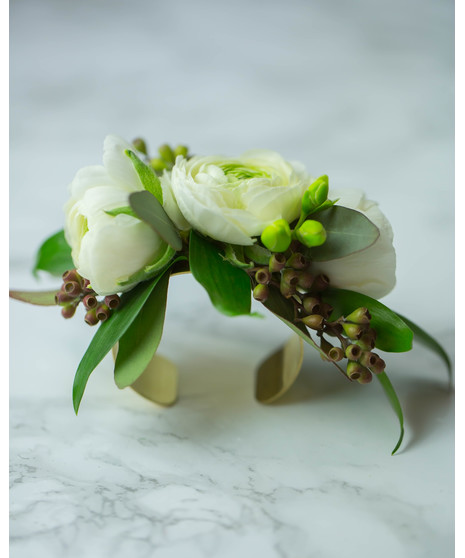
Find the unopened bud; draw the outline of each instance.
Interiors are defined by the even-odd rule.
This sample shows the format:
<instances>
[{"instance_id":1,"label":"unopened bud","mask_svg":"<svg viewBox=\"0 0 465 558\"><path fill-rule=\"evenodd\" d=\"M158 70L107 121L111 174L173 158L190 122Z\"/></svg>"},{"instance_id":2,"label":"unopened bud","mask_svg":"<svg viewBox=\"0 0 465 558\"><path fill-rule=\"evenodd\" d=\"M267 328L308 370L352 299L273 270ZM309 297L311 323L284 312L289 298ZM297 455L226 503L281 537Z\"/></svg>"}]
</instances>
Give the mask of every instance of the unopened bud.
<instances>
[{"instance_id":1,"label":"unopened bud","mask_svg":"<svg viewBox=\"0 0 465 558\"><path fill-rule=\"evenodd\" d=\"M306 316L302 318L301 319L302 322L308 327L315 330L320 330L322 329L324 324L324 320L322 316L317 314L311 314L313 315Z\"/></svg>"},{"instance_id":2,"label":"unopened bud","mask_svg":"<svg viewBox=\"0 0 465 558\"><path fill-rule=\"evenodd\" d=\"M380 360L378 356L376 354L369 351L363 351L362 355L361 355L359 360L362 365L368 368L371 368L376 365L377 361Z\"/></svg>"},{"instance_id":3,"label":"unopened bud","mask_svg":"<svg viewBox=\"0 0 465 558\"><path fill-rule=\"evenodd\" d=\"M166 164L162 159L158 158L152 158L150 161L150 166L157 172L161 172L167 168Z\"/></svg>"},{"instance_id":4,"label":"unopened bud","mask_svg":"<svg viewBox=\"0 0 465 558\"><path fill-rule=\"evenodd\" d=\"M319 313L321 301L318 298L310 296L308 296L303 298L303 307L306 313L308 314L312 314Z\"/></svg>"},{"instance_id":5,"label":"unopened bud","mask_svg":"<svg viewBox=\"0 0 465 558\"><path fill-rule=\"evenodd\" d=\"M358 308L346 317L346 321L351 322L357 324L370 324L371 316L367 308L363 307Z\"/></svg>"},{"instance_id":6,"label":"unopened bud","mask_svg":"<svg viewBox=\"0 0 465 558\"><path fill-rule=\"evenodd\" d=\"M299 281L299 277L298 272L292 269L284 269L282 273L282 281L291 285L292 286L296 287L297 286Z\"/></svg>"},{"instance_id":7,"label":"unopened bud","mask_svg":"<svg viewBox=\"0 0 465 558\"><path fill-rule=\"evenodd\" d=\"M63 286L63 291L67 294L73 296L77 296L81 294L82 290L81 286L78 282L74 281L67 281Z\"/></svg>"},{"instance_id":8,"label":"unopened bud","mask_svg":"<svg viewBox=\"0 0 465 558\"><path fill-rule=\"evenodd\" d=\"M288 249L291 242L291 233L289 225L285 219L279 219L264 229L261 235L261 240L264 246L269 250L273 252L284 252Z\"/></svg>"},{"instance_id":9,"label":"unopened bud","mask_svg":"<svg viewBox=\"0 0 465 558\"><path fill-rule=\"evenodd\" d=\"M188 154L188 147L183 145L179 145L174 149L174 153L175 157L179 156L179 155L185 158L187 158Z\"/></svg>"},{"instance_id":10,"label":"unopened bud","mask_svg":"<svg viewBox=\"0 0 465 558\"><path fill-rule=\"evenodd\" d=\"M76 305L74 304L69 304L65 306L64 306L61 311L62 315L65 319L69 319L73 317L76 311Z\"/></svg>"},{"instance_id":11,"label":"unopened bud","mask_svg":"<svg viewBox=\"0 0 465 558\"><path fill-rule=\"evenodd\" d=\"M326 289L329 285L329 279L326 275L322 274L319 274L315 279L312 285L312 290L320 292Z\"/></svg>"},{"instance_id":12,"label":"unopened bud","mask_svg":"<svg viewBox=\"0 0 465 558\"><path fill-rule=\"evenodd\" d=\"M363 350L368 351L369 351L375 347L375 337L370 332L374 330L369 330L368 332L363 334L357 342L357 343Z\"/></svg>"},{"instance_id":13,"label":"unopened bud","mask_svg":"<svg viewBox=\"0 0 465 558\"><path fill-rule=\"evenodd\" d=\"M342 323L342 327L345 333L349 338L353 340L357 340L360 339L363 334L365 330L362 326L358 324L346 323Z\"/></svg>"},{"instance_id":14,"label":"unopened bud","mask_svg":"<svg viewBox=\"0 0 465 558\"><path fill-rule=\"evenodd\" d=\"M290 257L286 263L286 266L292 268L296 270L302 270L306 268L308 264L308 262L305 257L301 253L297 252Z\"/></svg>"},{"instance_id":15,"label":"unopened bud","mask_svg":"<svg viewBox=\"0 0 465 558\"><path fill-rule=\"evenodd\" d=\"M270 282L271 278L271 273L268 268L264 267L263 267L259 269L258 269L255 275L255 278L257 282L261 284L266 285Z\"/></svg>"},{"instance_id":16,"label":"unopened bud","mask_svg":"<svg viewBox=\"0 0 465 558\"><path fill-rule=\"evenodd\" d=\"M348 345L345 351L345 355L349 360L353 361L357 361L361 355L362 354L362 350L358 345L353 344L349 345Z\"/></svg>"},{"instance_id":17,"label":"unopened bud","mask_svg":"<svg viewBox=\"0 0 465 558\"><path fill-rule=\"evenodd\" d=\"M328 357L334 362L339 362L344 356L344 351L339 347L333 347L328 353Z\"/></svg>"},{"instance_id":18,"label":"unopened bud","mask_svg":"<svg viewBox=\"0 0 465 558\"><path fill-rule=\"evenodd\" d=\"M372 366L370 366L371 371L376 374L380 374L381 373L385 370L386 364L384 360L378 357L376 363Z\"/></svg>"},{"instance_id":19,"label":"unopened bud","mask_svg":"<svg viewBox=\"0 0 465 558\"><path fill-rule=\"evenodd\" d=\"M96 297L92 294L87 294L83 299L83 303L86 309L89 310L96 307L98 303L98 301Z\"/></svg>"},{"instance_id":20,"label":"unopened bud","mask_svg":"<svg viewBox=\"0 0 465 558\"><path fill-rule=\"evenodd\" d=\"M328 176L323 175L310 185L304 194L302 200L302 212L307 215L316 208L325 202L328 196L329 184Z\"/></svg>"},{"instance_id":21,"label":"unopened bud","mask_svg":"<svg viewBox=\"0 0 465 558\"><path fill-rule=\"evenodd\" d=\"M364 367L363 367L358 363L354 361L349 361L347 365L346 372L347 376L352 380L358 380L362 375L364 371Z\"/></svg>"},{"instance_id":22,"label":"unopened bud","mask_svg":"<svg viewBox=\"0 0 465 558\"><path fill-rule=\"evenodd\" d=\"M104 298L104 302L111 310L115 309L119 306L120 302L120 297L116 294L112 294L114 295L108 295Z\"/></svg>"},{"instance_id":23,"label":"unopened bud","mask_svg":"<svg viewBox=\"0 0 465 558\"><path fill-rule=\"evenodd\" d=\"M133 145L135 149L144 154L147 155L147 149L146 142L141 138L137 138L132 141L132 145Z\"/></svg>"},{"instance_id":24,"label":"unopened bud","mask_svg":"<svg viewBox=\"0 0 465 558\"><path fill-rule=\"evenodd\" d=\"M85 322L89 325L92 326L96 325L99 321L97 317L95 309L92 309L87 312L84 318Z\"/></svg>"},{"instance_id":25,"label":"unopened bud","mask_svg":"<svg viewBox=\"0 0 465 558\"><path fill-rule=\"evenodd\" d=\"M311 220L306 220L295 232L296 238L303 244L308 247L317 247L322 245L326 241L327 235L323 225L319 221Z\"/></svg>"},{"instance_id":26,"label":"unopened bud","mask_svg":"<svg viewBox=\"0 0 465 558\"><path fill-rule=\"evenodd\" d=\"M357 380L360 384L367 384L371 382L372 380L372 374L368 369L364 368L360 376Z\"/></svg>"},{"instance_id":27,"label":"unopened bud","mask_svg":"<svg viewBox=\"0 0 465 558\"><path fill-rule=\"evenodd\" d=\"M308 291L312 285L313 283L314 278L312 274L306 271L299 271L298 274L299 279L298 282L298 286L306 291Z\"/></svg>"},{"instance_id":28,"label":"unopened bud","mask_svg":"<svg viewBox=\"0 0 465 558\"><path fill-rule=\"evenodd\" d=\"M107 320L110 316L110 311L107 305L103 303L101 303L96 309L96 315L98 320L103 322L103 321Z\"/></svg>"},{"instance_id":29,"label":"unopened bud","mask_svg":"<svg viewBox=\"0 0 465 558\"><path fill-rule=\"evenodd\" d=\"M331 305L325 302L322 302L320 308L320 312L325 318L329 318L331 315L334 309Z\"/></svg>"},{"instance_id":30,"label":"unopened bud","mask_svg":"<svg viewBox=\"0 0 465 558\"><path fill-rule=\"evenodd\" d=\"M286 298L289 298L296 294L296 287L286 282L281 279L280 286L280 291L282 295Z\"/></svg>"},{"instance_id":31,"label":"unopened bud","mask_svg":"<svg viewBox=\"0 0 465 558\"><path fill-rule=\"evenodd\" d=\"M268 298L269 294L269 289L267 285L259 283L254 289L253 292L253 298L261 302L265 302Z\"/></svg>"},{"instance_id":32,"label":"unopened bud","mask_svg":"<svg viewBox=\"0 0 465 558\"><path fill-rule=\"evenodd\" d=\"M173 151L171 147L167 144L164 144L158 148L158 151L162 159L168 163L168 164L173 165L175 162L175 156Z\"/></svg>"},{"instance_id":33,"label":"unopened bud","mask_svg":"<svg viewBox=\"0 0 465 558\"><path fill-rule=\"evenodd\" d=\"M271 273L278 272L282 270L285 266L286 264L286 260L285 256L281 253L276 253L278 254L274 254L270 257L269 264L269 269Z\"/></svg>"},{"instance_id":34,"label":"unopened bud","mask_svg":"<svg viewBox=\"0 0 465 558\"><path fill-rule=\"evenodd\" d=\"M55 296L55 302L57 305L61 305L63 306L68 304L73 301L77 298L73 295L71 295L66 293L61 290Z\"/></svg>"},{"instance_id":35,"label":"unopened bud","mask_svg":"<svg viewBox=\"0 0 465 558\"><path fill-rule=\"evenodd\" d=\"M83 278L77 273L76 269L72 269L74 270L69 270L64 272L62 276L63 282L67 282L72 281L79 283L81 286L83 283Z\"/></svg>"}]
</instances>

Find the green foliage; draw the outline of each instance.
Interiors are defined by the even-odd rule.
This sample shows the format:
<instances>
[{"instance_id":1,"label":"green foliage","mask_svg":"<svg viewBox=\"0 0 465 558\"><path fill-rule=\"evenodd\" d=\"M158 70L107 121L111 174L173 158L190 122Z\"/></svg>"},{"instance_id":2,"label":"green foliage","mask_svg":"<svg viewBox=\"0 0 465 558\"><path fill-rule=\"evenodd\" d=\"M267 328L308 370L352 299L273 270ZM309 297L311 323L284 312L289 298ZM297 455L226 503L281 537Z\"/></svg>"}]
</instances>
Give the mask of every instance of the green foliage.
<instances>
[{"instance_id":1,"label":"green foliage","mask_svg":"<svg viewBox=\"0 0 465 558\"><path fill-rule=\"evenodd\" d=\"M161 238L171 246L174 250L178 251L182 249L182 241L176 228L164 210L157 198L148 191L140 191L129 194L129 202L131 207L137 216L143 221L150 225Z\"/></svg>"},{"instance_id":2,"label":"green foliage","mask_svg":"<svg viewBox=\"0 0 465 558\"><path fill-rule=\"evenodd\" d=\"M109 215L114 217L118 215L123 214L128 215L135 218L138 218L136 214L134 212L131 207L127 206L123 206L123 207L116 208L112 210L105 211L105 213Z\"/></svg>"},{"instance_id":3,"label":"green foliage","mask_svg":"<svg viewBox=\"0 0 465 558\"><path fill-rule=\"evenodd\" d=\"M194 277L206 290L212 303L218 310L226 315L231 316L246 314L250 314L251 302L251 289L250 280L246 272L225 260L221 255L221 249L199 234L192 230L190 234L189 257L190 269Z\"/></svg>"},{"instance_id":4,"label":"green foliage","mask_svg":"<svg viewBox=\"0 0 465 558\"><path fill-rule=\"evenodd\" d=\"M233 265L240 268L252 268L255 264L245 262L244 251L244 247L237 245L226 244L224 248L224 258L228 261Z\"/></svg>"},{"instance_id":5,"label":"green foliage","mask_svg":"<svg viewBox=\"0 0 465 558\"><path fill-rule=\"evenodd\" d=\"M398 418L400 426L400 435L397 443L393 450L391 455L394 455L399 448L402 442L404 435L404 422L402 409L398 398L394 388L385 372L375 375L378 380L381 384L386 395L394 411Z\"/></svg>"},{"instance_id":6,"label":"green foliage","mask_svg":"<svg viewBox=\"0 0 465 558\"><path fill-rule=\"evenodd\" d=\"M119 341L118 352L114 369L115 382L119 388L127 387L137 380L151 360L157 349L161 339L163 330L165 315L168 286L170 277L169 273L165 273L158 282L143 306L129 327Z\"/></svg>"},{"instance_id":7,"label":"green foliage","mask_svg":"<svg viewBox=\"0 0 465 558\"><path fill-rule=\"evenodd\" d=\"M334 206L317 213L313 217L323 225L327 233L327 238L324 245L311 249L310 254L311 259L315 261L327 261L344 257L367 248L373 244L379 237L379 230L369 219L360 212L341 206Z\"/></svg>"},{"instance_id":8,"label":"green foliage","mask_svg":"<svg viewBox=\"0 0 465 558\"><path fill-rule=\"evenodd\" d=\"M57 290L53 291L19 291L9 290L9 297L23 302L35 305L44 306L52 306L56 305L55 297L57 293Z\"/></svg>"},{"instance_id":9,"label":"green foliage","mask_svg":"<svg viewBox=\"0 0 465 558\"><path fill-rule=\"evenodd\" d=\"M123 286L138 282L145 281L153 277L166 267L171 261L175 255L175 251L171 246L167 245L164 254L160 256L156 259L150 264L145 266L144 268L129 276L127 280L118 282L119 285Z\"/></svg>"},{"instance_id":10,"label":"green foliage","mask_svg":"<svg viewBox=\"0 0 465 558\"><path fill-rule=\"evenodd\" d=\"M33 270L35 276L39 270L46 271L53 275L60 276L66 271L75 268L71 255L71 249L65 239L64 232L65 231L61 230L45 240L39 249L36 257L36 261Z\"/></svg>"},{"instance_id":11,"label":"green foliage","mask_svg":"<svg viewBox=\"0 0 465 558\"><path fill-rule=\"evenodd\" d=\"M126 150L126 154L131 160L142 184L146 191L150 192L158 201L161 204L163 204L163 194L159 178L157 177L152 168L147 165L140 160L135 153L129 150Z\"/></svg>"},{"instance_id":12,"label":"green foliage","mask_svg":"<svg viewBox=\"0 0 465 558\"><path fill-rule=\"evenodd\" d=\"M404 352L412 349L413 332L397 314L378 301L367 296L353 291L331 288L323 292L322 296L323 300L333 306L334 310L330 319L334 320L342 316L347 316L357 308L362 307L367 307L372 317L370 325L377 332L376 347L383 351L392 352Z\"/></svg>"}]
</instances>

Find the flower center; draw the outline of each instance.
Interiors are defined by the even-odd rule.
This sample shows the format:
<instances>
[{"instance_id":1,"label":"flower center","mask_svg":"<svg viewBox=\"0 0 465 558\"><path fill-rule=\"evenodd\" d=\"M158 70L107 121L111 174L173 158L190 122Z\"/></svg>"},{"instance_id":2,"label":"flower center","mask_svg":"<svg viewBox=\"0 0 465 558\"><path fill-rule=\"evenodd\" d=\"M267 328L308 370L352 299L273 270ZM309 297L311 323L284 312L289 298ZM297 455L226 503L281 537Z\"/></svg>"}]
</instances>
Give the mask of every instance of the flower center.
<instances>
[{"instance_id":1,"label":"flower center","mask_svg":"<svg viewBox=\"0 0 465 558\"><path fill-rule=\"evenodd\" d=\"M251 166L245 166L238 163L224 163L218 165L223 171L225 175L231 175L238 179L243 179L260 178L258 177L267 178L271 178L270 174L262 169Z\"/></svg>"}]
</instances>

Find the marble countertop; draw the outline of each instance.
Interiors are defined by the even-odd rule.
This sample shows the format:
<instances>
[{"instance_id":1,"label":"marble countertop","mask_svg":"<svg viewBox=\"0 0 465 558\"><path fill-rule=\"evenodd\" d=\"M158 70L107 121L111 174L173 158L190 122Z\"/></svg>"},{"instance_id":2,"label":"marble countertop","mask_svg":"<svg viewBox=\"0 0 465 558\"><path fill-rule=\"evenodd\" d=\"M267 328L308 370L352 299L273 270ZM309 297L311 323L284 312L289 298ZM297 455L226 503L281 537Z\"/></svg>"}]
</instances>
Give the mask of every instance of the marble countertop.
<instances>
[{"instance_id":1,"label":"marble countertop","mask_svg":"<svg viewBox=\"0 0 465 558\"><path fill-rule=\"evenodd\" d=\"M346 382L308 348L299 380L279 402L265 407L254 400L254 371L258 363L290 334L277 319L225 318L212 308L204 291L188 276L173 278L161 352L175 361L180 371L179 403L169 409L158 407L129 390L118 390L113 382L111 357L107 357L91 376L78 417L72 409L71 390L76 367L94 332L79 317L64 323L56 308L38 308L10 302L10 365L11 557L166 558L203 557L334 558L338 556L420 558L454 556L454 402L441 361L420 347L407 354L387 356L389 373L404 407L407 434L400 452L390 457L398 435L398 422L377 382L364 387ZM389 4L364 0L349 8L346 2L271 1L265 5L243 1L222 5L209 1L168 3L107 1L22 0L11 4L10 286L39 289L57 286L51 278L32 279L29 271L40 240L62 227L66 187L79 167L100 162L103 137L111 131L129 139L143 134L151 144L187 142L195 152L236 153L256 146L274 149L303 162L314 174L327 172L333 185L364 187L388 215L396 235L398 286L384 301L426 327L453 355L453 2L392 0Z\"/></svg>"}]
</instances>

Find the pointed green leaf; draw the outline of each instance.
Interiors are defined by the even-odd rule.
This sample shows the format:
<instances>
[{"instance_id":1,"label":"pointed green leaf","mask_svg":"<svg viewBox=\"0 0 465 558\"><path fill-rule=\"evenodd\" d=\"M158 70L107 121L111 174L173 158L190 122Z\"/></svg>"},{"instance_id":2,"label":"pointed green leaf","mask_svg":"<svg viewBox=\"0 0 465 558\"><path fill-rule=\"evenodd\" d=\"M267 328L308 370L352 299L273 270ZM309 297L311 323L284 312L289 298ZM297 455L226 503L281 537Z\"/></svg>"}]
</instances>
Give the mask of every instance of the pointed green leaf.
<instances>
[{"instance_id":1,"label":"pointed green leaf","mask_svg":"<svg viewBox=\"0 0 465 558\"><path fill-rule=\"evenodd\" d=\"M213 305L221 312L230 316L249 314L251 305L251 289L250 280L246 272L223 259L219 249L208 240L192 230L190 234L189 257L190 268L194 277L206 290Z\"/></svg>"},{"instance_id":2,"label":"pointed green leaf","mask_svg":"<svg viewBox=\"0 0 465 558\"><path fill-rule=\"evenodd\" d=\"M367 307L372 317L370 326L377 331L376 347L383 351L392 352L404 352L412 349L413 332L397 314L378 301L360 293L347 290L330 288L323 292L322 296L323 300L333 306L334 310L330 319L334 320L342 316L346 316L359 307Z\"/></svg>"},{"instance_id":3,"label":"pointed green leaf","mask_svg":"<svg viewBox=\"0 0 465 558\"><path fill-rule=\"evenodd\" d=\"M182 241L176 228L155 196L147 191L138 191L130 194L129 199L130 205L138 217L152 227L162 239L170 245L174 250L179 251L182 249Z\"/></svg>"},{"instance_id":4,"label":"pointed green leaf","mask_svg":"<svg viewBox=\"0 0 465 558\"><path fill-rule=\"evenodd\" d=\"M141 161L133 151L126 150L126 154L131 160L142 184L146 191L150 192L158 200L160 204L163 204L163 194L159 178L156 175L153 169Z\"/></svg>"},{"instance_id":5,"label":"pointed green leaf","mask_svg":"<svg viewBox=\"0 0 465 558\"><path fill-rule=\"evenodd\" d=\"M118 308L107 321L101 323L79 365L75 376L73 388L73 402L76 415L89 377L92 372L105 356L124 334L128 329L136 317L157 284L161 276L157 276L153 281L141 283L129 292L122 294L121 303Z\"/></svg>"},{"instance_id":6,"label":"pointed green leaf","mask_svg":"<svg viewBox=\"0 0 465 558\"><path fill-rule=\"evenodd\" d=\"M41 246L38 251L35 264L33 270L33 274L37 276L37 271L41 270L46 271L54 275L60 276L66 271L75 268L71 255L71 249L65 239L64 233L63 229L47 239Z\"/></svg>"},{"instance_id":7,"label":"pointed green leaf","mask_svg":"<svg viewBox=\"0 0 465 558\"><path fill-rule=\"evenodd\" d=\"M389 400L394 411L398 418L400 426L400 435L398 441L391 454L394 455L399 448L402 442L404 435L404 423L403 414L400 402L398 398L394 388L385 372L375 375L381 384L386 395Z\"/></svg>"},{"instance_id":8,"label":"pointed green leaf","mask_svg":"<svg viewBox=\"0 0 465 558\"><path fill-rule=\"evenodd\" d=\"M52 306L56 305L55 297L59 289L52 291L41 291L37 292L33 291L20 291L10 290L9 293L10 298L11 298L24 302L35 305L46 306Z\"/></svg>"},{"instance_id":9,"label":"pointed green leaf","mask_svg":"<svg viewBox=\"0 0 465 558\"><path fill-rule=\"evenodd\" d=\"M153 277L157 274L169 264L173 258L175 254L175 250L168 245L166 247L165 253L154 262L146 266L141 270L137 272L130 276L127 280L118 282L119 285L123 286L138 282L145 281Z\"/></svg>"},{"instance_id":10,"label":"pointed green leaf","mask_svg":"<svg viewBox=\"0 0 465 558\"><path fill-rule=\"evenodd\" d=\"M366 216L359 212L345 207L337 205L312 215L312 219L316 220L322 223L327 233L327 238L324 244L310 250L310 256L313 261L326 261L341 258L365 249L372 245L379 237L379 230Z\"/></svg>"},{"instance_id":11,"label":"pointed green leaf","mask_svg":"<svg viewBox=\"0 0 465 558\"><path fill-rule=\"evenodd\" d=\"M116 216L122 214L128 215L135 218L138 218L136 214L134 212L131 207L127 206L123 206L125 207L121 207L111 210L105 211L105 213L111 216Z\"/></svg>"},{"instance_id":12,"label":"pointed green leaf","mask_svg":"<svg viewBox=\"0 0 465 558\"><path fill-rule=\"evenodd\" d=\"M271 257L271 252L266 248L256 244L244 247L244 252L246 256L254 262L260 265L268 265Z\"/></svg>"},{"instance_id":13,"label":"pointed green leaf","mask_svg":"<svg viewBox=\"0 0 465 558\"><path fill-rule=\"evenodd\" d=\"M252 268L255 264L245 262L243 246L239 246L228 244L226 244L224 248L224 258L232 264L237 267L246 269L247 268Z\"/></svg>"},{"instance_id":14,"label":"pointed green leaf","mask_svg":"<svg viewBox=\"0 0 465 558\"><path fill-rule=\"evenodd\" d=\"M315 349L327 360L326 354L322 350L313 340L308 331L305 325L301 322L294 323L295 315L293 301L285 298L278 289L271 287L270 286L268 299L262 304L280 319L306 342ZM342 368L337 363L332 362L344 376L347 380L348 377Z\"/></svg>"},{"instance_id":15,"label":"pointed green leaf","mask_svg":"<svg viewBox=\"0 0 465 558\"><path fill-rule=\"evenodd\" d=\"M452 384L452 364L449 357L443 347L431 336L419 326L405 317L397 314L413 332L414 336L414 341L422 344L437 354L442 359L446 366L449 378L449 383Z\"/></svg>"},{"instance_id":16,"label":"pointed green leaf","mask_svg":"<svg viewBox=\"0 0 465 558\"><path fill-rule=\"evenodd\" d=\"M120 338L114 372L116 385L121 389L134 383L143 372L156 352L162 336L165 314L168 285L170 277L169 273L165 273L156 286L124 335Z\"/></svg>"}]
</instances>

